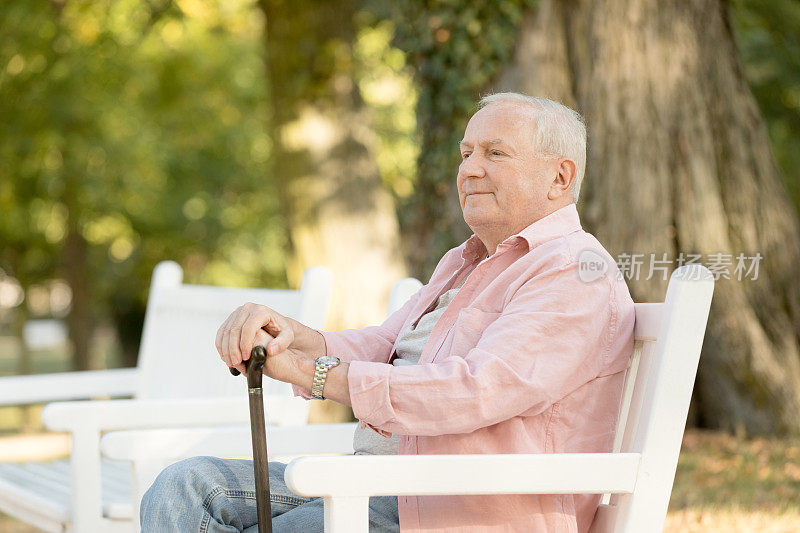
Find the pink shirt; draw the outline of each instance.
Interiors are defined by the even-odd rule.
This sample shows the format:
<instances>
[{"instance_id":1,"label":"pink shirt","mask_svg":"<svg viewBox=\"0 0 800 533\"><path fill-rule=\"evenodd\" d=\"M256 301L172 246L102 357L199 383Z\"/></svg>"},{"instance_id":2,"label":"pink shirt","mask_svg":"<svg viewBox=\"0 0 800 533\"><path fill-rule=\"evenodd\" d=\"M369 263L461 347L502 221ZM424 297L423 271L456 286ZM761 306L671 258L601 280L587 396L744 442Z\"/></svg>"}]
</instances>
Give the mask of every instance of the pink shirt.
<instances>
[{"instance_id":1,"label":"pink shirt","mask_svg":"<svg viewBox=\"0 0 800 533\"><path fill-rule=\"evenodd\" d=\"M389 365L399 334L432 308L442 293L455 286L486 254L486 248L475 235L443 256L428 283L380 326L324 334L328 353L350 363L348 381L354 416L381 434L400 434L399 454L473 454L611 452L624 376L633 348L634 304L613 259L594 237L582 230L575 204L570 204L539 220L501 243L491 258L476 268L435 325L417 365L397 366ZM402 532L435 531L482 532L584 532L589 529L600 495L399 496L399 521ZM593 282L579 278L578 257L587 248L606 260L609 272Z\"/></svg>"}]
</instances>

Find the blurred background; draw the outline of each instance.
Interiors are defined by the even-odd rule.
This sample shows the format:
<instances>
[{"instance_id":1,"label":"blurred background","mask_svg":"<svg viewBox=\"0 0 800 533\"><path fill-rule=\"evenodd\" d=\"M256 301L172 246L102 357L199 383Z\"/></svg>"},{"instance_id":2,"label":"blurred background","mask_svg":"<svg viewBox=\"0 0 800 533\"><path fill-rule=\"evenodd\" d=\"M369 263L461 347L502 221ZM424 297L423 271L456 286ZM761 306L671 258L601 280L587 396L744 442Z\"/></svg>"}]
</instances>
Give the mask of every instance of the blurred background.
<instances>
[{"instance_id":1,"label":"blurred background","mask_svg":"<svg viewBox=\"0 0 800 533\"><path fill-rule=\"evenodd\" d=\"M135 366L150 277L157 262L171 258L184 268L185 282L226 286L297 287L304 268L321 263L334 270L335 285L328 329L362 327L382 320L391 283L409 274L427 282L442 253L469 237L454 191L459 139L482 94L510 90L557 99L585 115L589 133L587 172L578 206L583 224L616 257L642 253L668 259L671 271L685 254L697 254L706 265L711 259L761 256L757 272L743 278L719 275L665 531L796 531L800 518L800 149L800 7L798 0L674 2L650 0L327 1L233 0L5 0L0 7L0 376ZM35 405L0 407L0 459L13 461L67 454L65 436L44 433ZM627 281L635 301L663 301L666 278L631 274ZM334 405L321 405L316 420L349 420L353 413ZM0 514L0 531L29 531L28 527Z\"/></svg>"}]
</instances>

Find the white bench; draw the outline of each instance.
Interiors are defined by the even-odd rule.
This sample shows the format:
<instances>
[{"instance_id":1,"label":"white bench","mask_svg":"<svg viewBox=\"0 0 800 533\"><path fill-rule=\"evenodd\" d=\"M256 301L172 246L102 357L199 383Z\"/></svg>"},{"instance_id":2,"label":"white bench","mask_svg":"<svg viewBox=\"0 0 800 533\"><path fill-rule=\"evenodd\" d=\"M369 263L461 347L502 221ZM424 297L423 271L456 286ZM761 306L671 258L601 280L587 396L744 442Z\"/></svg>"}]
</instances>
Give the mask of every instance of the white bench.
<instances>
[{"instance_id":1,"label":"white bench","mask_svg":"<svg viewBox=\"0 0 800 533\"><path fill-rule=\"evenodd\" d=\"M352 437L356 424L267 427L269 458L299 454L343 454L347 456L303 457L292 460L285 473L285 481L296 494L325 497L325 530L329 533L367 533L368 496L379 495L604 493L592 526L593 533L645 533L662 531L674 477L714 286L713 275L702 265L685 265L671 275L665 303L635 303L635 341L631 364L626 375L613 453L553 454L382 456L353 456ZM102 449L107 456L132 461L179 447L178 459L199 455L226 457L252 457L249 425L226 429L224 436L218 430L202 429L112 432L103 437ZM139 470L139 481L146 490L157 472Z\"/></svg>"},{"instance_id":2,"label":"white bench","mask_svg":"<svg viewBox=\"0 0 800 533\"><path fill-rule=\"evenodd\" d=\"M235 378L226 371L214 345L216 330L235 308L248 301L265 304L313 328L324 329L332 283L332 273L326 267L312 267L305 272L299 290L232 288L182 284L183 272L177 263L166 261L156 266L151 285L137 368L64 373L0 378L0 406L57 400L111 396L134 396L128 400L72 401L47 404L41 416L49 430L70 432L71 436L71 454L69 459L36 463L0 463L0 510L46 531L108 532L121 530L134 531L134 510L130 500L130 467L124 463L101 459L99 445L101 432L116 429L249 424L248 398L244 378ZM309 403L293 396L290 385L272 381L265 385L265 399L272 424L306 423Z\"/></svg>"},{"instance_id":3,"label":"white bench","mask_svg":"<svg viewBox=\"0 0 800 533\"><path fill-rule=\"evenodd\" d=\"M636 304L635 345L632 362L626 377L614 453L594 453L518 455L398 456L302 457L291 462L285 472L285 482L297 495L325 497L325 532L330 533L367 533L368 496L383 495L499 494L567 494L590 493L611 494L610 501L599 507L592 526L592 532L639 533L658 532L662 530L674 478L713 291L713 275L703 265L685 265L672 274L664 303Z\"/></svg>"}]
</instances>

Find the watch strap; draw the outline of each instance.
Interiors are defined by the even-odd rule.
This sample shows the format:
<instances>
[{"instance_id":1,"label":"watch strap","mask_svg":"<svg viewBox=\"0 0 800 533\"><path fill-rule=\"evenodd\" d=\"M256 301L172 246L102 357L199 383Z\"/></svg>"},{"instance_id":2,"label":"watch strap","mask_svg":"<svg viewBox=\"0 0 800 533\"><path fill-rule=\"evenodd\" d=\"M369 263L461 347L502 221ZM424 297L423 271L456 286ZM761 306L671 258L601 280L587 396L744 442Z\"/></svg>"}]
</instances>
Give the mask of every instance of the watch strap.
<instances>
[{"instance_id":1,"label":"watch strap","mask_svg":"<svg viewBox=\"0 0 800 533\"><path fill-rule=\"evenodd\" d=\"M315 362L315 373L313 379L311 391L313 398L322 400L325 399L323 395L323 390L327 377L328 371L333 367L338 365L338 361L334 363L324 363L317 360Z\"/></svg>"}]
</instances>

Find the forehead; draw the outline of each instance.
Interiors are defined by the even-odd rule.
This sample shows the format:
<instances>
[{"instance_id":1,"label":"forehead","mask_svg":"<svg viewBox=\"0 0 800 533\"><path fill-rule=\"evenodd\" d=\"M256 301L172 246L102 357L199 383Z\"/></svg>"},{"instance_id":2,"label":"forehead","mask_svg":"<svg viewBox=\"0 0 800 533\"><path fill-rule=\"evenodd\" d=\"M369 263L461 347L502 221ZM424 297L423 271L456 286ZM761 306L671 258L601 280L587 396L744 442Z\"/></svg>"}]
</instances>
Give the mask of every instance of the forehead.
<instances>
[{"instance_id":1,"label":"forehead","mask_svg":"<svg viewBox=\"0 0 800 533\"><path fill-rule=\"evenodd\" d=\"M534 115L535 111L517 104L498 103L488 105L474 114L467 125L462 143L471 145L478 144L485 144L500 141L521 148L529 144L535 128Z\"/></svg>"}]
</instances>

